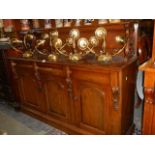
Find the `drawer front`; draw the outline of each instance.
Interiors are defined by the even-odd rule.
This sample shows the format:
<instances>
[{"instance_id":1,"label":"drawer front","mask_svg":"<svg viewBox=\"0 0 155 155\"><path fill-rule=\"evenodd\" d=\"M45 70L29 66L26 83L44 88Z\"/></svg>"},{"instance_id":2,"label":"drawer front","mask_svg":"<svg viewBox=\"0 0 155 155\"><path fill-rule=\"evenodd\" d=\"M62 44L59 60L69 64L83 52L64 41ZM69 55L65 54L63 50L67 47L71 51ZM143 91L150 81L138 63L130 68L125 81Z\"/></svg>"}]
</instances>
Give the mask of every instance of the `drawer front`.
<instances>
[{"instance_id":1,"label":"drawer front","mask_svg":"<svg viewBox=\"0 0 155 155\"><path fill-rule=\"evenodd\" d=\"M38 71L42 74L49 75L60 76L64 76L65 75L63 69L59 68L47 67L38 67Z\"/></svg>"}]
</instances>

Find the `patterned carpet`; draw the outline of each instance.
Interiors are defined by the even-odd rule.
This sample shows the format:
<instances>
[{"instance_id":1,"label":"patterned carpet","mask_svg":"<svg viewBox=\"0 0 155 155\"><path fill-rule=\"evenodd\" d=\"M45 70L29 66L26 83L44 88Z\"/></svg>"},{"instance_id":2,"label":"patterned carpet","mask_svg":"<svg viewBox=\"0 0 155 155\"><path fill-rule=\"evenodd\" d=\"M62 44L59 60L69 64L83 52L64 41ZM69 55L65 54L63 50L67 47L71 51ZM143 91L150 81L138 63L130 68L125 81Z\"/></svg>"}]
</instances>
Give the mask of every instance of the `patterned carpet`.
<instances>
[{"instance_id":1,"label":"patterned carpet","mask_svg":"<svg viewBox=\"0 0 155 155\"><path fill-rule=\"evenodd\" d=\"M47 124L36 119L31 117L31 116L24 114L25 113L15 111L12 106L11 106L4 101L0 101L0 117L2 114L3 118L4 116L8 116L6 118L9 122L10 126L9 127L8 123L2 124L1 121L3 121L1 116L0 120L0 124L1 122L0 128L4 130L7 130L7 133L13 135L48 135L66 135L66 133L55 128ZM13 127L13 124L17 124L15 125ZM11 129L13 130L10 130Z\"/></svg>"},{"instance_id":2,"label":"patterned carpet","mask_svg":"<svg viewBox=\"0 0 155 155\"><path fill-rule=\"evenodd\" d=\"M7 134L12 135L66 135L66 133L55 128L30 116L25 114L24 113L15 111L13 107L11 105L4 101L0 101L0 125L0 129L4 129L2 130L7 131ZM142 109L142 105L137 108L135 108L134 114L135 132L134 131L133 135L140 135L141 133L141 121ZM7 122L5 120L5 123L1 123L2 122L4 121L4 117Z\"/></svg>"},{"instance_id":3,"label":"patterned carpet","mask_svg":"<svg viewBox=\"0 0 155 155\"><path fill-rule=\"evenodd\" d=\"M134 116L135 130L134 134L137 135L141 135L142 121L142 112L143 104L140 105L136 108L134 110Z\"/></svg>"}]
</instances>

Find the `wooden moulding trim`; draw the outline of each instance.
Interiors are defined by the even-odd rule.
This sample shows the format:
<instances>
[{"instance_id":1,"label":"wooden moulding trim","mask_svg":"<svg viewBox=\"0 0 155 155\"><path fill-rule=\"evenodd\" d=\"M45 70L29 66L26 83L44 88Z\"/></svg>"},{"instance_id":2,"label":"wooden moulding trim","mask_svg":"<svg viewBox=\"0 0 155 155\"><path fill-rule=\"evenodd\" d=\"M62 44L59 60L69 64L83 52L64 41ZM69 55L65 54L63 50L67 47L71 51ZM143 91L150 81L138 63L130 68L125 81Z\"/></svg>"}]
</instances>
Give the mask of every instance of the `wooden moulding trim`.
<instances>
[{"instance_id":1,"label":"wooden moulding trim","mask_svg":"<svg viewBox=\"0 0 155 155\"><path fill-rule=\"evenodd\" d=\"M92 133L79 128L74 125L70 125L69 123L60 121L60 120L52 118L52 117L46 114L44 114L38 111L27 108L29 107L22 106L21 111L23 111L23 112L28 114L36 118L49 124L69 134L77 134L92 135L96 133Z\"/></svg>"}]
</instances>

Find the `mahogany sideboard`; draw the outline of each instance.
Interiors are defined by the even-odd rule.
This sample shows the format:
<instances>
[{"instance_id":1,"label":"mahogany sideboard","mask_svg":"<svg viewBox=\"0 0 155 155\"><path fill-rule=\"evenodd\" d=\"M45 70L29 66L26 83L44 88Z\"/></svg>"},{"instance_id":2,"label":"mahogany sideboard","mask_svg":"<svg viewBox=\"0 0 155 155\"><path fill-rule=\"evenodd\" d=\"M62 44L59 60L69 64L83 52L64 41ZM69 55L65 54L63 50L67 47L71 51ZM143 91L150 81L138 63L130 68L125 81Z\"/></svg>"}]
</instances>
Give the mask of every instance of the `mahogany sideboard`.
<instances>
[{"instance_id":1,"label":"mahogany sideboard","mask_svg":"<svg viewBox=\"0 0 155 155\"><path fill-rule=\"evenodd\" d=\"M133 122L134 100L136 72L137 68L136 62L136 58L133 58L127 61L121 60L117 61L117 56L115 61L110 64L103 64L87 62L87 63L81 61L77 63L67 62L44 62L40 60L20 58L11 57L7 59L10 63L12 69L14 88L14 92L20 104L22 111L48 123L70 134L130 134L132 131L134 126Z\"/></svg>"}]
</instances>

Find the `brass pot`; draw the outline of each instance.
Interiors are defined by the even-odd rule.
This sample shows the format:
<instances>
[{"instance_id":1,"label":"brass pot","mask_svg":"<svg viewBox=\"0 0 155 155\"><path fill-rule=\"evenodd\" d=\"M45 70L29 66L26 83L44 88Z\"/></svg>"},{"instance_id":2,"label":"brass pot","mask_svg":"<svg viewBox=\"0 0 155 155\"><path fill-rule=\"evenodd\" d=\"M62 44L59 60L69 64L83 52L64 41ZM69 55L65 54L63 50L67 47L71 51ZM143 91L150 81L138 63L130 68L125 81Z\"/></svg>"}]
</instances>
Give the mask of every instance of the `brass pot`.
<instances>
[{"instance_id":1,"label":"brass pot","mask_svg":"<svg viewBox=\"0 0 155 155\"><path fill-rule=\"evenodd\" d=\"M57 61L58 57L56 54L49 54L48 56L48 60L51 61Z\"/></svg>"},{"instance_id":2,"label":"brass pot","mask_svg":"<svg viewBox=\"0 0 155 155\"><path fill-rule=\"evenodd\" d=\"M22 56L25 58L29 58L33 56L33 55L32 51L25 51Z\"/></svg>"},{"instance_id":3,"label":"brass pot","mask_svg":"<svg viewBox=\"0 0 155 155\"><path fill-rule=\"evenodd\" d=\"M76 62L80 60L82 58L80 54L78 53L73 53L75 54L70 54L69 56L69 60Z\"/></svg>"},{"instance_id":4,"label":"brass pot","mask_svg":"<svg viewBox=\"0 0 155 155\"><path fill-rule=\"evenodd\" d=\"M107 54L102 54L98 56L97 60L100 62L108 62L112 60L112 56L110 54L106 53Z\"/></svg>"}]
</instances>

